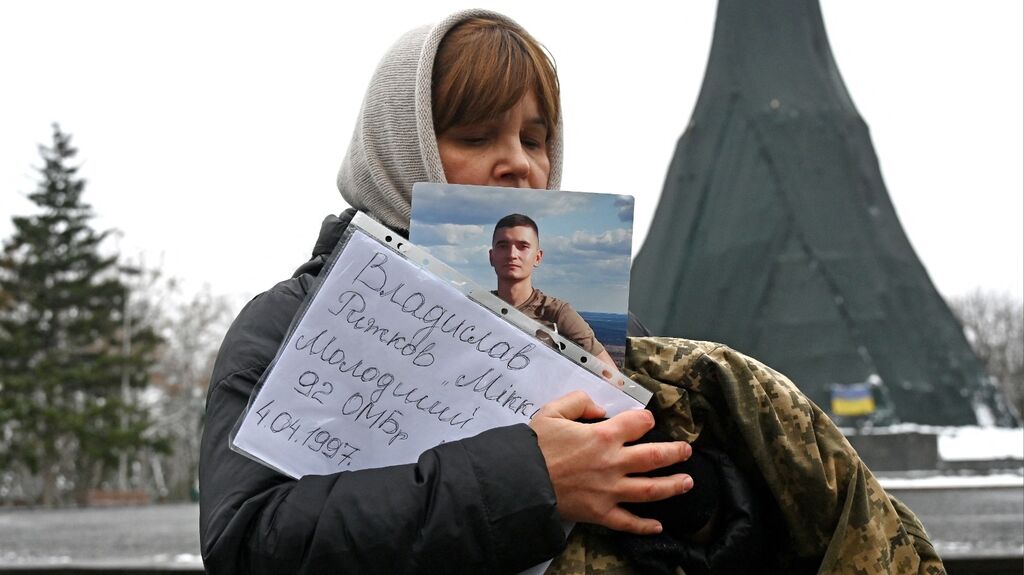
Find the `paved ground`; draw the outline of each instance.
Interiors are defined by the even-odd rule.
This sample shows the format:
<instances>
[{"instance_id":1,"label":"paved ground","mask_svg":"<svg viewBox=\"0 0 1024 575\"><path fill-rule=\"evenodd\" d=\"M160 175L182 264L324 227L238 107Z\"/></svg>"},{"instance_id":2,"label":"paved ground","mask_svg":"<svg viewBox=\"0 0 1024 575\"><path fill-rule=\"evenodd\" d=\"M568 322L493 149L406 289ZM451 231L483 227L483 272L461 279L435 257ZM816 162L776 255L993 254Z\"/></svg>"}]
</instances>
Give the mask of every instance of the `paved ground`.
<instances>
[{"instance_id":1,"label":"paved ground","mask_svg":"<svg viewBox=\"0 0 1024 575\"><path fill-rule=\"evenodd\" d=\"M15 565L93 564L107 563L201 565L198 534L199 510L196 504L178 504L100 509L28 510L0 511L0 567Z\"/></svg>"},{"instance_id":2,"label":"paved ground","mask_svg":"<svg viewBox=\"0 0 1024 575\"><path fill-rule=\"evenodd\" d=\"M945 557L962 556L1011 555L1024 557L1024 490L1019 487L998 488L944 489L927 489L915 490L889 489L890 493L908 505L919 517L941 556Z\"/></svg>"},{"instance_id":3,"label":"paved ground","mask_svg":"<svg viewBox=\"0 0 1024 575\"><path fill-rule=\"evenodd\" d=\"M131 508L0 511L0 570L17 566L68 565L156 565L201 568L198 538L198 505L181 504ZM1024 489L1015 488L998 488L889 490L918 514L941 555L946 558L985 556L1024 556Z\"/></svg>"}]
</instances>

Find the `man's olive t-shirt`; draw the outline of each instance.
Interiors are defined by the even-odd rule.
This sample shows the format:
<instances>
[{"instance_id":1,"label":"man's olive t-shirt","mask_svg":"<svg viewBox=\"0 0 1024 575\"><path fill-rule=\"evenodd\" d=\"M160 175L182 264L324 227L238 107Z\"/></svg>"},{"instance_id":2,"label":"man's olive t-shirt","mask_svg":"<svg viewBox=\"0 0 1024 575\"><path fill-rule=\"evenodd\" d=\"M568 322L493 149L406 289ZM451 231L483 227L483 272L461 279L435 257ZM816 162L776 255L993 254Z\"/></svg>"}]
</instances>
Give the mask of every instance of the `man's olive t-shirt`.
<instances>
[{"instance_id":1,"label":"man's olive t-shirt","mask_svg":"<svg viewBox=\"0 0 1024 575\"><path fill-rule=\"evenodd\" d=\"M574 342L591 354L596 356L605 350L603 346L596 338L592 329L587 323L572 307L569 303L554 297L544 294L541 290L534 288L533 292L526 302L517 307L518 310L548 327L552 328L564 337Z\"/></svg>"}]
</instances>

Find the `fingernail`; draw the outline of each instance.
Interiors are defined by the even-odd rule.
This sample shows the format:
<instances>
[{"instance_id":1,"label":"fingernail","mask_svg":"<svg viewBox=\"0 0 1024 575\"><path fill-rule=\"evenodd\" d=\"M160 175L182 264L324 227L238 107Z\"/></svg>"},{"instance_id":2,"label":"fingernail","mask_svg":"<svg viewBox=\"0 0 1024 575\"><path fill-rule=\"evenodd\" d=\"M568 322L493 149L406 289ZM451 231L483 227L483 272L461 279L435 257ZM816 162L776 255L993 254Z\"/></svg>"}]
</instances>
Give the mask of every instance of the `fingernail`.
<instances>
[{"instance_id":1,"label":"fingernail","mask_svg":"<svg viewBox=\"0 0 1024 575\"><path fill-rule=\"evenodd\" d=\"M650 534L660 534L663 530L663 526L659 523L657 523L650 528Z\"/></svg>"},{"instance_id":2,"label":"fingernail","mask_svg":"<svg viewBox=\"0 0 1024 575\"><path fill-rule=\"evenodd\" d=\"M685 475L682 481L683 487L684 492L693 488L694 482L691 476Z\"/></svg>"}]
</instances>

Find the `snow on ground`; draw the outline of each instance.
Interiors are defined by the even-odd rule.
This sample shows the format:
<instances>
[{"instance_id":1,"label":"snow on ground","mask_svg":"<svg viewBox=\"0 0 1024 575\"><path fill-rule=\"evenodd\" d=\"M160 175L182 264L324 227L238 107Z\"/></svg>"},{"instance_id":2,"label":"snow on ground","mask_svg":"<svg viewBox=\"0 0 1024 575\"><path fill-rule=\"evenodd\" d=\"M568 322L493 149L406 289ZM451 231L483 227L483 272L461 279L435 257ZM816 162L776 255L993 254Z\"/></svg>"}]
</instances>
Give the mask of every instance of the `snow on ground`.
<instances>
[{"instance_id":1,"label":"snow on ground","mask_svg":"<svg viewBox=\"0 0 1024 575\"><path fill-rule=\"evenodd\" d=\"M958 427L956 428L946 428L939 434L938 441L939 456L946 461L987 460L1014 459L1024 460L1024 428L1006 428Z\"/></svg>"},{"instance_id":2,"label":"snow on ground","mask_svg":"<svg viewBox=\"0 0 1024 575\"><path fill-rule=\"evenodd\" d=\"M1010 428L967 426L961 427L945 427L914 424L898 424L898 425L860 429L840 428L846 436L857 434L883 435L911 433L934 434L938 436L938 448L940 458L945 461L994 460L1015 459L1024 461L1024 428Z\"/></svg>"},{"instance_id":3,"label":"snow on ground","mask_svg":"<svg viewBox=\"0 0 1024 575\"><path fill-rule=\"evenodd\" d=\"M182 567L203 567L202 557L198 554L182 553L172 555L165 553L160 553L150 557L148 561L141 561L140 564L172 565Z\"/></svg>"},{"instance_id":4,"label":"snow on ground","mask_svg":"<svg viewBox=\"0 0 1024 575\"><path fill-rule=\"evenodd\" d=\"M203 565L201 556L197 554L179 554L174 556L174 562L180 564L185 564L202 566Z\"/></svg>"},{"instance_id":5,"label":"snow on ground","mask_svg":"<svg viewBox=\"0 0 1024 575\"><path fill-rule=\"evenodd\" d=\"M1002 473L1000 474L964 476L942 475L897 477L889 477L881 476L877 477L882 487L888 490L895 489L952 489L975 488L1015 487L1024 488L1024 474Z\"/></svg>"}]
</instances>

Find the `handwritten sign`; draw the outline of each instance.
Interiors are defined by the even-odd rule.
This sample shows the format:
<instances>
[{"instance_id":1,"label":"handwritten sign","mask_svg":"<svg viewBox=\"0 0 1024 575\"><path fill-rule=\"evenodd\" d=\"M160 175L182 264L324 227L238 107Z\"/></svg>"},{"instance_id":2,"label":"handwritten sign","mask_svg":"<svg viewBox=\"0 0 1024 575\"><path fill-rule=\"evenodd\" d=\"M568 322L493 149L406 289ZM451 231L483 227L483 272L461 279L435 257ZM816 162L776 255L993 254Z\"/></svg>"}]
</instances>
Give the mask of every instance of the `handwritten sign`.
<instances>
[{"instance_id":1,"label":"handwritten sign","mask_svg":"<svg viewBox=\"0 0 1024 575\"><path fill-rule=\"evenodd\" d=\"M386 466L414 462L423 451L442 443L472 436L488 428L528 422L542 405L573 390L582 389L612 415L644 405L470 299L449 283L413 263L360 230L355 230L282 348L234 435L232 447L293 477Z\"/></svg>"}]
</instances>

